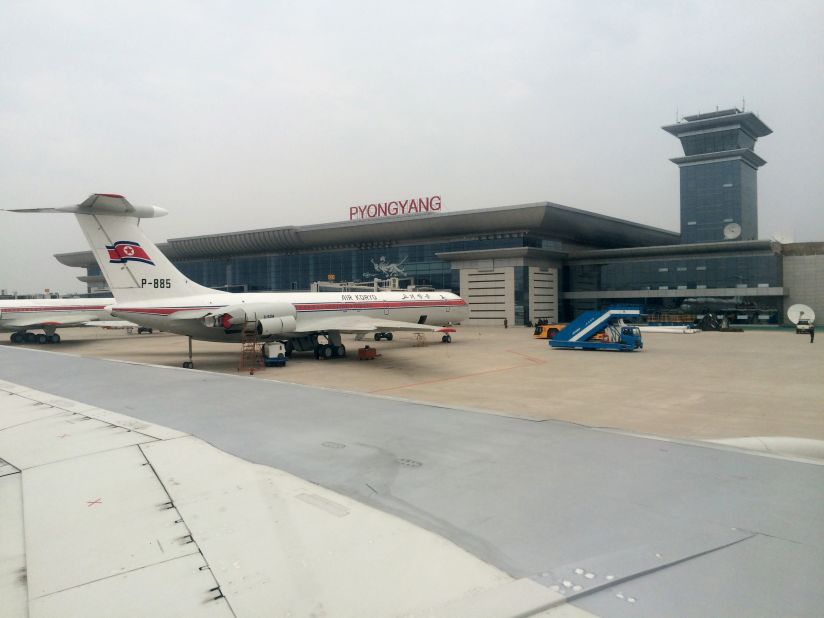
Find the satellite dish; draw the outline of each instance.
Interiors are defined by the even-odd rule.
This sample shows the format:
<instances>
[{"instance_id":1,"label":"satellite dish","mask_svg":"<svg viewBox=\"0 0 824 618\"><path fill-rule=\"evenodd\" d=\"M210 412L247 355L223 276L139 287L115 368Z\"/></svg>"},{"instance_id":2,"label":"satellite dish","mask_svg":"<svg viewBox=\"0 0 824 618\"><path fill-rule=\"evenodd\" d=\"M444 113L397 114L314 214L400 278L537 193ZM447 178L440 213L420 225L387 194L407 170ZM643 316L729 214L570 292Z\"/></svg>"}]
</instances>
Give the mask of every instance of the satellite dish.
<instances>
[{"instance_id":1,"label":"satellite dish","mask_svg":"<svg viewBox=\"0 0 824 618\"><path fill-rule=\"evenodd\" d=\"M732 222L726 225L723 229L723 235L726 240L733 240L740 237L742 230L741 226L737 223Z\"/></svg>"},{"instance_id":2,"label":"satellite dish","mask_svg":"<svg viewBox=\"0 0 824 618\"><path fill-rule=\"evenodd\" d=\"M798 324L799 320L804 319L809 320L810 323L814 322L815 317L815 313L809 306L802 304L794 304L788 308L787 315L790 321L794 324Z\"/></svg>"}]
</instances>

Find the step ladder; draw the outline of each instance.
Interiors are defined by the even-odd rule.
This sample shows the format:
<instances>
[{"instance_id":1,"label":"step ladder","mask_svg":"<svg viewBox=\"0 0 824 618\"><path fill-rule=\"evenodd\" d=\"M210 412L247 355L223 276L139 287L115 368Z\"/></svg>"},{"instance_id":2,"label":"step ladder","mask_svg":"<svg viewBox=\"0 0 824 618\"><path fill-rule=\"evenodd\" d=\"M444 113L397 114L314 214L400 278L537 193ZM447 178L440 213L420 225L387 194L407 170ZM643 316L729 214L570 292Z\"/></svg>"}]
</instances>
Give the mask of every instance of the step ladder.
<instances>
[{"instance_id":1,"label":"step ladder","mask_svg":"<svg viewBox=\"0 0 824 618\"><path fill-rule=\"evenodd\" d=\"M254 375L258 368L263 369L265 367L262 350L262 346L259 342L255 322L251 322L244 325L241 335L241 354L238 367L238 371L248 371L250 375Z\"/></svg>"}]
</instances>

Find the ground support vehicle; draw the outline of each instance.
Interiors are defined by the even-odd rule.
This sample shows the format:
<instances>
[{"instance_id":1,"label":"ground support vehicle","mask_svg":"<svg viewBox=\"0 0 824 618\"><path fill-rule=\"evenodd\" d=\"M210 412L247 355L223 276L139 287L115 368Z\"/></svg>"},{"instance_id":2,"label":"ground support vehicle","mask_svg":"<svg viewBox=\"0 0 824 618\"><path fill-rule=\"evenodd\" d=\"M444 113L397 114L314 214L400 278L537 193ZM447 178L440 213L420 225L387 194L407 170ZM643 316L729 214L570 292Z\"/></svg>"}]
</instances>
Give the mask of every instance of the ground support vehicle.
<instances>
[{"instance_id":1,"label":"ground support vehicle","mask_svg":"<svg viewBox=\"0 0 824 618\"><path fill-rule=\"evenodd\" d=\"M633 351L644 348L641 332L637 326L623 324L624 319L638 319L641 312L639 308L627 307L611 307L605 310L591 311L583 313L570 323L553 338L548 342L551 348L571 349Z\"/></svg>"},{"instance_id":2,"label":"ground support vehicle","mask_svg":"<svg viewBox=\"0 0 824 618\"><path fill-rule=\"evenodd\" d=\"M263 344L263 355L264 365L267 367L283 367L286 365L288 358L287 358L285 345L281 342L273 342Z\"/></svg>"},{"instance_id":3,"label":"ground support vehicle","mask_svg":"<svg viewBox=\"0 0 824 618\"><path fill-rule=\"evenodd\" d=\"M539 339L553 339L562 329L566 327L566 323L536 323L534 328L533 337Z\"/></svg>"}]
</instances>

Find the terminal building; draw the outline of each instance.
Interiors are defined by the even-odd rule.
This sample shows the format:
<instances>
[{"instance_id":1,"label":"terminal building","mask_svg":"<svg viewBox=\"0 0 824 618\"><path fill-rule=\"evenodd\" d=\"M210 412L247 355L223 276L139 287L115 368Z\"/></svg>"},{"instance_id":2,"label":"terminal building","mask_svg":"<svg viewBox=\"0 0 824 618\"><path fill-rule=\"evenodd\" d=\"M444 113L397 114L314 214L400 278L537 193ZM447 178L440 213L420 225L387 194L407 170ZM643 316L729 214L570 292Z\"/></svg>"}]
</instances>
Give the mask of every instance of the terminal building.
<instances>
[{"instance_id":1,"label":"terminal building","mask_svg":"<svg viewBox=\"0 0 824 618\"><path fill-rule=\"evenodd\" d=\"M732 109L686 117L680 122L662 128L681 140L685 155L671 160L680 167L681 233L546 202L475 210L392 216L317 225L270 228L168 240L158 246L188 277L206 286L237 291L277 291L306 290L320 282L363 282L396 279L404 285L450 290L461 295L470 306L471 324L528 324L541 319L552 321L568 320L584 310L620 303L641 305L647 314L722 314L734 323L780 324L790 303L804 302L824 316L824 243L783 244L758 238L756 170L767 162L753 152L757 139L772 132L754 113ZM64 265L87 269L81 278L92 292L105 292L105 283L90 251L56 255Z\"/></svg>"}]
</instances>

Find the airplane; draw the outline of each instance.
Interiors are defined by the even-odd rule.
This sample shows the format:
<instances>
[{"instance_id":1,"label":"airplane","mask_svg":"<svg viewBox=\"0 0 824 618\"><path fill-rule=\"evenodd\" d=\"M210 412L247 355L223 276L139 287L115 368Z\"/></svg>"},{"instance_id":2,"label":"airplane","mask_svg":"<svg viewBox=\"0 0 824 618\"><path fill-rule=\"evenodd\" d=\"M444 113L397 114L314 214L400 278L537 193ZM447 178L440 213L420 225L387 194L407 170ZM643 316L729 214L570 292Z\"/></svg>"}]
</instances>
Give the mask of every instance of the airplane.
<instances>
[{"instance_id":1,"label":"airplane","mask_svg":"<svg viewBox=\"0 0 824 618\"><path fill-rule=\"evenodd\" d=\"M115 298L83 298L81 299L32 299L0 300L0 332L11 332L10 342L14 344L24 343L61 343L60 335L55 332L57 328L102 325L97 321L113 319L106 307L114 303ZM43 333L34 333L30 330L43 330Z\"/></svg>"},{"instance_id":2,"label":"airplane","mask_svg":"<svg viewBox=\"0 0 824 618\"><path fill-rule=\"evenodd\" d=\"M255 332L261 342L284 341L287 355L295 351L313 351L316 358L327 359L346 356L346 350L341 340L341 334L390 333L394 331L440 332L444 343L451 343L452 326L467 318L469 311L465 300L450 292L369 292L233 293L207 288L190 280L177 269L139 228L139 219L165 216L169 212L159 207L133 205L119 194L94 194L80 204L57 208L11 209L11 212L74 213L116 301L108 308L113 316L165 331L189 337L189 357L182 367L193 368L191 340L242 342L245 333Z\"/></svg>"}]
</instances>

